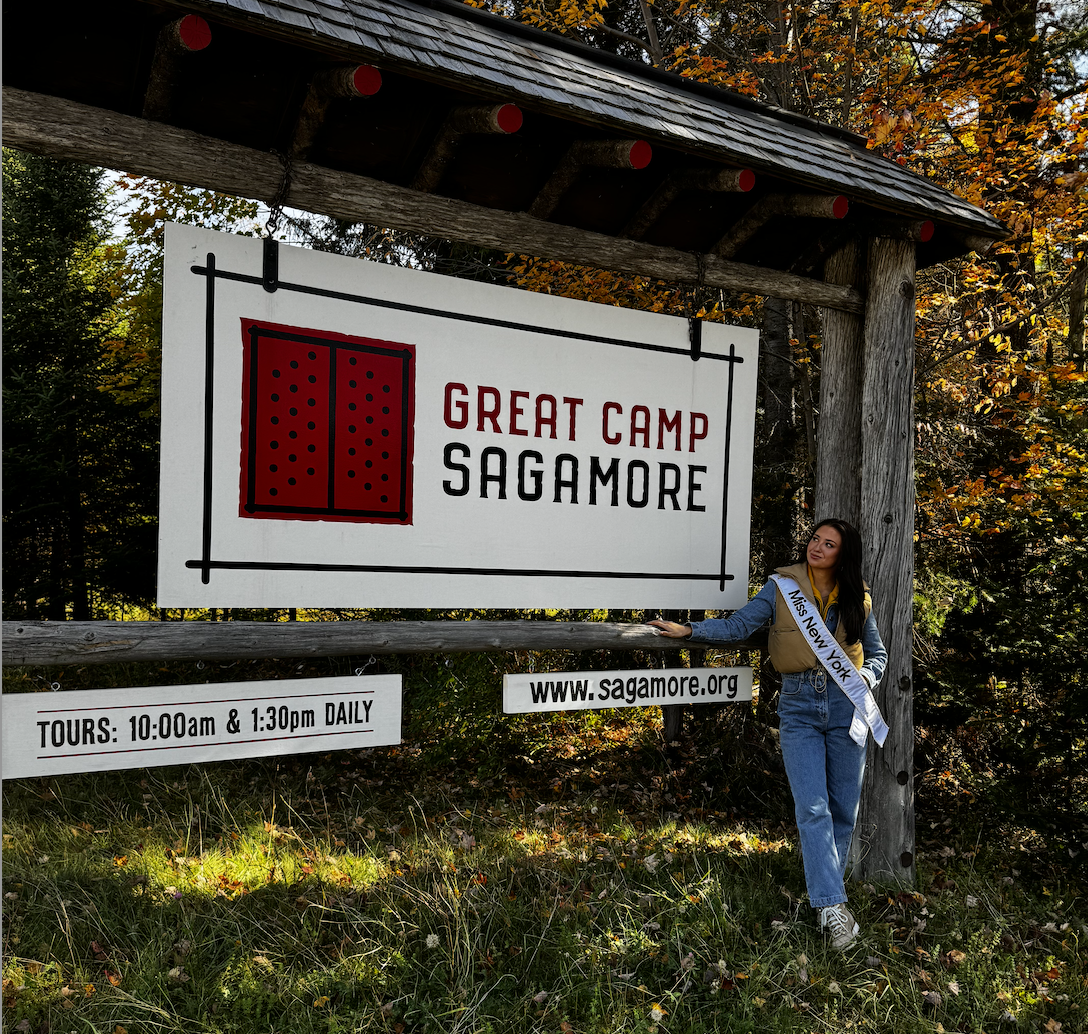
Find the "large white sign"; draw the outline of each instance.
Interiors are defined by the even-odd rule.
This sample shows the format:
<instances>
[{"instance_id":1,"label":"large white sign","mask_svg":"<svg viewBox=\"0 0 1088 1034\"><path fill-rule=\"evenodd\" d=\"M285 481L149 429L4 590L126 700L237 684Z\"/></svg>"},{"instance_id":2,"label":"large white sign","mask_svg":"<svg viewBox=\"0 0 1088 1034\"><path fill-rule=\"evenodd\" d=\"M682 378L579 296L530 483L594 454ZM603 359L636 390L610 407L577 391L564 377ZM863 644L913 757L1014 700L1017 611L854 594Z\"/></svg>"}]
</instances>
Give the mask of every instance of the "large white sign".
<instances>
[{"instance_id":1,"label":"large white sign","mask_svg":"<svg viewBox=\"0 0 1088 1034\"><path fill-rule=\"evenodd\" d=\"M520 673L503 675L503 705L505 713L517 713L703 703L748 702L752 701L753 675L751 667L683 669L537 673Z\"/></svg>"},{"instance_id":2,"label":"large white sign","mask_svg":"<svg viewBox=\"0 0 1088 1034\"><path fill-rule=\"evenodd\" d=\"M406 606L738 608L747 598L751 477L758 338L757 331L701 323L695 336L684 319L552 297L280 246L273 266L260 240L171 225L167 229L158 605L187 607Z\"/></svg>"},{"instance_id":3,"label":"large white sign","mask_svg":"<svg viewBox=\"0 0 1088 1034\"><path fill-rule=\"evenodd\" d=\"M395 744L401 741L401 675L379 675L48 693L2 694L2 774L4 779L314 752Z\"/></svg>"}]
</instances>

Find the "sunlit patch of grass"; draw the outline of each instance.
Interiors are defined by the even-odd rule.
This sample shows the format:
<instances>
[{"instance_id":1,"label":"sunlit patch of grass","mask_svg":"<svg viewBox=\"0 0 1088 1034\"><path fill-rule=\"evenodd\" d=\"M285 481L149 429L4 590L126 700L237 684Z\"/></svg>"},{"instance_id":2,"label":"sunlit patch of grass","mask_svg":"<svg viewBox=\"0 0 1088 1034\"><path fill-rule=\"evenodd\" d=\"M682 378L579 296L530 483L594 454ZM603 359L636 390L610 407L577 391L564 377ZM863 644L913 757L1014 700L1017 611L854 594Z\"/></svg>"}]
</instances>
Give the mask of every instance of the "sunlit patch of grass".
<instances>
[{"instance_id":1,"label":"sunlit patch of grass","mask_svg":"<svg viewBox=\"0 0 1088 1034\"><path fill-rule=\"evenodd\" d=\"M851 886L852 901L866 936L856 950L839 955L828 950L800 899L803 885L795 838L777 822L747 821L677 804L658 769L599 780L590 763L535 782L438 776L403 778L379 767L346 774L334 754L283 765L266 762L11 783L5 786L4 887L5 1029L76 1029L264 1034L270 1030L488 1032L650 1032L769 1031L919 1033L1036 1029L1064 1034L1084 1026L1087 973L1082 891L1068 871L1026 882L1018 869L1032 842L1011 859L1004 847L947 830L920 854L918 891Z\"/></svg>"}]
</instances>

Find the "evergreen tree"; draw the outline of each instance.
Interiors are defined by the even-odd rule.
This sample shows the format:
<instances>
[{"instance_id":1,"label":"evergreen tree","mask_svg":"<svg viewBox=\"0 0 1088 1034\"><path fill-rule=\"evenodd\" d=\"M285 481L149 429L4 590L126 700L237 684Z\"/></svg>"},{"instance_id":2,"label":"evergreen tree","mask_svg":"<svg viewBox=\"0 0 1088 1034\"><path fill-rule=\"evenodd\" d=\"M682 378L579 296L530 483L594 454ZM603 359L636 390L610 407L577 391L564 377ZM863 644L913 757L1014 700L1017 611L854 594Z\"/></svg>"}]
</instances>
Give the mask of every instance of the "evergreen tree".
<instances>
[{"instance_id":1,"label":"evergreen tree","mask_svg":"<svg viewBox=\"0 0 1088 1034\"><path fill-rule=\"evenodd\" d=\"M3 572L5 618L91 619L95 602L121 598L149 602L153 594L157 445L155 425L102 389L112 362L109 343L116 335L114 308L118 286L116 262L105 242L106 195L101 171L86 166L4 150L3 159L3 407L5 499Z\"/></svg>"}]
</instances>

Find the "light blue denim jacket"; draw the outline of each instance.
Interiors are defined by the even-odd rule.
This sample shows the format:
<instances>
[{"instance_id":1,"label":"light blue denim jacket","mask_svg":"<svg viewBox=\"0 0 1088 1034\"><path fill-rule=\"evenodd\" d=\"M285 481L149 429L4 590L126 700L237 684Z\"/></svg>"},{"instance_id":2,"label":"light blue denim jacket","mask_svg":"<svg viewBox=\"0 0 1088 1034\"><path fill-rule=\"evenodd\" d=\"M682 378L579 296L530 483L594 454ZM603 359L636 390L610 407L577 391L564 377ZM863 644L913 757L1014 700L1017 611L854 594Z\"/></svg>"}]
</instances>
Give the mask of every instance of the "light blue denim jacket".
<instances>
[{"instance_id":1,"label":"light blue denim jacket","mask_svg":"<svg viewBox=\"0 0 1088 1034\"><path fill-rule=\"evenodd\" d=\"M694 643L727 644L745 640L759 629L774 622L776 613L777 590L774 582L769 580L762 589L742 608L727 618L717 618L691 623L692 633L688 641ZM860 672L871 688L875 688L884 673L887 661L887 653L880 636L873 614L870 612L863 626L861 637L864 661ZM831 605L825 621L828 630L834 633L838 623L838 605ZM790 678L792 674L783 674L784 679ZM798 676L805 673L791 673Z\"/></svg>"}]
</instances>

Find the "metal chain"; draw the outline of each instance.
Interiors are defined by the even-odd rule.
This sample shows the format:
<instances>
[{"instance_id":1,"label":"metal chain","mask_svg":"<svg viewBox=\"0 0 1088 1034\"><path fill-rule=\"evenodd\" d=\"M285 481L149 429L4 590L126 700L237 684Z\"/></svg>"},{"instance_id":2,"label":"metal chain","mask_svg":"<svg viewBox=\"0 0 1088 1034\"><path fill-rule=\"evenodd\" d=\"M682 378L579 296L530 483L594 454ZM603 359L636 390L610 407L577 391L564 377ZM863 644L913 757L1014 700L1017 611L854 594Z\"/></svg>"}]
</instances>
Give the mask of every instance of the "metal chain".
<instances>
[{"instance_id":1,"label":"metal chain","mask_svg":"<svg viewBox=\"0 0 1088 1034\"><path fill-rule=\"evenodd\" d=\"M269 206L269 213L265 228L266 237L272 238L277 230L282 216L284 205L290 193L292 169L290 156L277 151L271 151L279 159L283 172L279 186Z\"/></svg>"}]
</instances>

